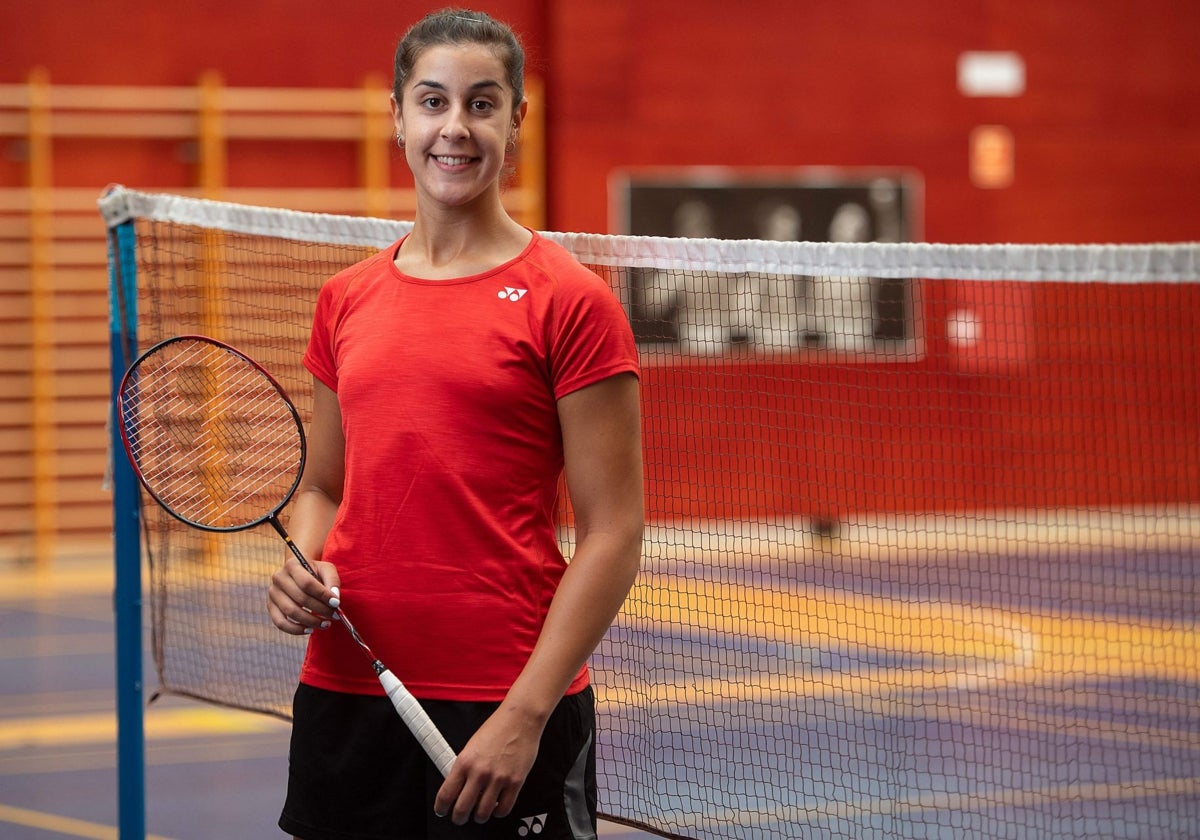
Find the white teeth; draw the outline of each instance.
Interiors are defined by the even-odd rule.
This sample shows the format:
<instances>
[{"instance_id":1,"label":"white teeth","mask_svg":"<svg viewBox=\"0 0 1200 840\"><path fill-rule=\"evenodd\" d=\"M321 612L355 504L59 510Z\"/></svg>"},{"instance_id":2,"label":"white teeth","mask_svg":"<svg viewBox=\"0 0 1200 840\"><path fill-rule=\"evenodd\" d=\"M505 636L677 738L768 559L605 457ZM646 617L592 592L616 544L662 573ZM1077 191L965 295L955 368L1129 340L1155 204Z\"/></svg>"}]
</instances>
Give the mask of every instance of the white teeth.
<instances>
[{"instance_id":1,"label":"white teeth","mask_svg":"<svg viewBox=\"0 0 1200 840\"><path fill-rule=\"evenodd\" d=\"M435 156L436 161L448 166L454 166L463 165L469 162L471 158L465 157L457 157Z\"/></svg>"}]
</instances>

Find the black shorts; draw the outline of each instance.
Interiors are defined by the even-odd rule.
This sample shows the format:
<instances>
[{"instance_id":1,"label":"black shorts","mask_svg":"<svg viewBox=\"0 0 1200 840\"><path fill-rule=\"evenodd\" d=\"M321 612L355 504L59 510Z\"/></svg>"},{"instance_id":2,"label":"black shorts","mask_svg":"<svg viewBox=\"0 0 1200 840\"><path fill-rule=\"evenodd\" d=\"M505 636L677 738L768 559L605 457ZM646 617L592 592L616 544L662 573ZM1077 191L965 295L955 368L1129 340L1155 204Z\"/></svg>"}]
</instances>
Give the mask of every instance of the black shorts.
<instances>
[{"instance_id":1,"label":"black shorts","mask_svg":"<svg viewBox=\"0 0 1200 840\"><path fill-rule=\"evenodd\" d=\"M434 815L434 799L443 779L385 697L330 692L301 684L294 697L288 792L278 826L302 840L410 840L504 838L514 840L594 840L596 833L595 721L594 694L590 688L562 699L547 723L534 764L509 817L461 826ZM456 753L500 704L428 700L420 702Z\"/></svg>"}]
</instances>

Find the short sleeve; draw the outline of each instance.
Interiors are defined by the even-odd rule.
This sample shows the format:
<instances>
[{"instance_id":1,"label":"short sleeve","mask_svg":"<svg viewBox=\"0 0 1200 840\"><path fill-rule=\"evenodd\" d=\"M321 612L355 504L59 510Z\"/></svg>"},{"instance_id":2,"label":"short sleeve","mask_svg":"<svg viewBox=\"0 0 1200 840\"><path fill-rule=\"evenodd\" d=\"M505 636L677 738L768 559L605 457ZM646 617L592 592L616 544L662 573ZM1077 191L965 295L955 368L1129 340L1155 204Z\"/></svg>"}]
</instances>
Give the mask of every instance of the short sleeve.
<instances>
[{"instance_id":1,"label":"short sleeve","mask_svg":"<svg viewBox=\"0 0 1200 840\"><path fill-rule=\"evenodd\" d=\"M606 378L623 373L639 374L637 349L628 317L612 290L600 277L575 263L575 270L568 281L561 283L550 342L550 371L556 399Z\"/></svg>"},{"instance_id":2,"label":"short sleeve","mask_svg":"<svg viewBox=\"0 0 1200 840\"><path fill-rule=\"evenodd\" d=\"M303 359L304 365L315 377L332 390L336 391L338 379L333 349L333 315L334 284L331 280L325 284L319 293L308 343Z\"/></svg>"}]
</instances>

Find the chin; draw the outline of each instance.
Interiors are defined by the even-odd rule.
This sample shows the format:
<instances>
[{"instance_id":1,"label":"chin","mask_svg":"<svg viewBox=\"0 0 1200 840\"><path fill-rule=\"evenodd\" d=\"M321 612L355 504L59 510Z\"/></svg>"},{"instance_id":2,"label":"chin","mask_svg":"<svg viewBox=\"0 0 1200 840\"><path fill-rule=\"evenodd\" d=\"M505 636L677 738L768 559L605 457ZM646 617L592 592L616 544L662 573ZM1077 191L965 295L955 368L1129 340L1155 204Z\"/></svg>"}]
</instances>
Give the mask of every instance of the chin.
<instances>
[{"instance_id":1,"label":"chin","mask_svg":"<svg viewBox=\"0 0 1200 840\"><path fill-rule=\"evenodd\" d=\"M463 185L452 188L436 188L423 190L424 195L431 200L447 207L465 207L486 199L490 191L499 187L496 179L484 184Z\"/></svg>"}]
</instances>

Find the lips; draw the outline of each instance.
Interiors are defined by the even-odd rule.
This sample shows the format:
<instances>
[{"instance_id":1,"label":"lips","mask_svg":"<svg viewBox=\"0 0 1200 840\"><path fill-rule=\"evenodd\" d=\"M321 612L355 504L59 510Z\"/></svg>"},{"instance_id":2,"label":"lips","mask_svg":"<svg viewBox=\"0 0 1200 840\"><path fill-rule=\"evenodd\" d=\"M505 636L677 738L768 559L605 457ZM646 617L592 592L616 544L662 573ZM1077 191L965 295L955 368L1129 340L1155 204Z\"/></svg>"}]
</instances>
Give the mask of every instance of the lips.
<instances>
[{"instance_id":1,"label":"lips","mask_svg":"<svg viewBox=\"0 0 1200 840\"><path fill-rule=\"evenodd\" d=\"M470 157L460 156L432 155L433 159L442 166L453 167L464 166L476 160Z\"/></svg>"}]
</instances>

